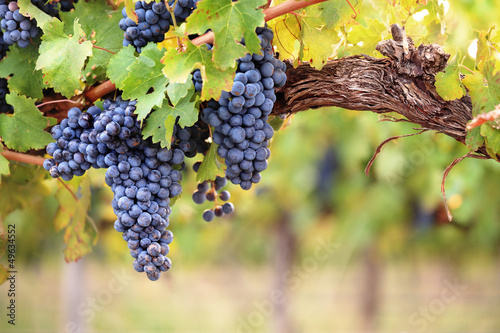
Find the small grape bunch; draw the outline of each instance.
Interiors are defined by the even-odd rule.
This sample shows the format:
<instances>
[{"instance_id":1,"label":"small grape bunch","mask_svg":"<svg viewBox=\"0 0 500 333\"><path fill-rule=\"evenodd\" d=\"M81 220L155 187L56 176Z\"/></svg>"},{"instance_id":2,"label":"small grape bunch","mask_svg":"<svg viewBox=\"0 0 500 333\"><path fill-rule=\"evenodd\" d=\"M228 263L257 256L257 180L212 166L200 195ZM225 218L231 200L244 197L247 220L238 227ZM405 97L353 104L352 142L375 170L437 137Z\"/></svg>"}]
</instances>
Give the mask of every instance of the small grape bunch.
<instances>
[{"instance_id":1,"label":"small grape bunch","mask_svg":"<svg viewBox=\"0 0 500 333\"><path fill-rule=\"evenodd\" d=\"M135 12L139 21L136 23L130 18L127 15L125 7L122 10L122 18L119 23L120 29L124 31L124 35L123 46L133 45L138 53L140 53L142 48L146 46L149 42L158 43L163 42L165 33L169 30L172 23L171 19L171 15L164 2L147 2L143 0L135 3Z\"/></svg>"},{"instance_id":2,"label":"small grape bunch","mask_svg":"<svg viewBox=\"0 0 500 333\"><path fill-rule=\"evenodd\" d=\"M202 204L206 201L214 202L213 208L204 210L202 217L207 222L211 222L216 217L220 217L226 214L231 214L234 210L234 206L231 202L227 202L230 198L230 192L226 190L221 190L227 183L227 178L217 176L214 181L205 181L198 184L196 192L195 190L192 195L193 201L197 204ZM197 161L193 166L193 170L197 172L201 162ZM220 205L218 203L218 199L225 202L224 204Z\"/></svg>"},{"instance_id":3,"label":"small grape bunch","mask_svg":"<svg viewBox=\"0 0 500 333\"><path fill-rule=\"evenodd\" d=\"M17 43L20 48L25 48L30 44L31 38L34 38L40 35L41 31L37 26L35 19L31 20L20 13L17 1L13 1L8 3L4 0L0 0L0 19L1 17L0 25L3 32L3 40L5 44L10 45Z\"/></svg>"},{"instance_id":4,"label":"small grape bunch","mask_svg":"<svg viewBox=\"0 0 500 333\"><path fill-rule=\"evenodd\" d=\"M197 7L197 3L201 0L170 0L169 2L169 6L170 6L174 9L174 13L176 20L177 23L184 22L192 13Z\"/></svg>"}]
</instances>

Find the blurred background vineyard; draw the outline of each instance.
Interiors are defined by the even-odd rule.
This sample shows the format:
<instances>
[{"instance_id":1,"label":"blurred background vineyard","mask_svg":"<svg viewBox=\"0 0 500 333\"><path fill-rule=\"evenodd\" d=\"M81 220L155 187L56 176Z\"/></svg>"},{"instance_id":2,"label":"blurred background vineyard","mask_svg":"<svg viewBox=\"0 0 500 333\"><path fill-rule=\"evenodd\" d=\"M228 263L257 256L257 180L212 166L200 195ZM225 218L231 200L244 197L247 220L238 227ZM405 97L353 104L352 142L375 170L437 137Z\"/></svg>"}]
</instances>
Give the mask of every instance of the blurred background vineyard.
<instances>
[{"instance_id":1,"label":"blurred background vineyard","mask_svg":"<svg viewBox=\"0 0 500 333\"><path fill-rule=\"evenodd\" d=\"M17 320L15 328L8 325L4 314L0 322L0 332L385 332L500 332L500 242L499 167L498 162L466 159L452 170L446 182L448 202L455 219L448 224L440 189L443 172L453 159L467 154L466 148L449 137L430 132L389 143L376 160L368 178L363 171L379 143L391 136L414 133L412 124L384 122L375 114L330 108L300 113L288 119L284 129L275 134L269 166L259 184L247 193L230 186L236 213L206 224L200 214L209 205L196 206L190 197L196 185L191 167L185 170L182 199L174 204L170 227L175 236L170 253L174 268L155 283L133 270L132 261L121 235L113 229L112 192L104 183L104 171L89 172L92 185L92 207L89 215L99 231L97 244L91 253L76 263L65 264L63 257L63 234L55 232L53 221L58 206L54 194L58 187L57 181L43 180L46 172L41 168L12 165L12 178L1 180L0 211L4 225L15 223L17 239ZM473 29L486 30L498 23L499 4L494 0L452 0L446 15L447 39L440 41L448 52L465 56L465 66L474 67L474 59L467 53L476 35ZM8 289L6 283L0 287L0 307L5 310ZM367 0L361 7L362 13L373 9Z\"/></svg>"}]
</instances>

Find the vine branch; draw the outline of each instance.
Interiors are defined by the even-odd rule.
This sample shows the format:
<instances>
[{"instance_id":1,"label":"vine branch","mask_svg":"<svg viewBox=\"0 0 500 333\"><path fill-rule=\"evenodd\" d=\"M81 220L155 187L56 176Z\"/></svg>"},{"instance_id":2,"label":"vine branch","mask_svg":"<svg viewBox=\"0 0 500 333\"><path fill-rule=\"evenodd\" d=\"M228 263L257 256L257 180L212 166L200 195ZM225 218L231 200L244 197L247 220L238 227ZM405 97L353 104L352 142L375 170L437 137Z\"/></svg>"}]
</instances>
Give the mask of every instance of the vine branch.
<instances>
[{"instance_id":1,"label":"vine branch","mask_svg":"<svg viewBox=\"0 0 500 333\"><path fill-rule=\"evenodd\" d=\"M433 130L447 135L464 144L467 132L466 125L472 118L472 103L469 95L447 102L439 96L434 85L436 74L445 68L449 55L437 44L414 46L411 38L405 38L404 34L398 26L392 25L393 40L380 42L376 49L387 58L375 58L363 55L353 56L329 61L321 70L317 70L306 64L294 68L289 64L287 85L277 90L277 100L275 104L274 114L286 114L323 107L334 106L356 111L369 111L380 114L393 112L403 116L406 121L420 125L422 129Z\"/></svg>"},{"instance_id":2,"label":"vine branch","mask_svg":"<svg viewBox=\"0 0 500 333\"><path fill-rule=\"evenodd\" d=\"M266 22L280 16L290 12L316 4L327 1L328 0L302 0L298 1L294 0L289 0L276 6L275 6L264 9L265 20ZM116 90L115 85L108 80L97 86L91 88L84 94L87 100L92 103L106 94ZM191 41L194 45L200 45L213 43L214 37L214 33L210 31L201 36L196 38Z\"/></svg>"},{"instance_id":3,"label":"vine branch","mask_svg":"<svg viewBox=\"0 0 500 333\"><path fill-rule=\"evenodd\" d=\"M44 158L40 156L36 156L5 150L4 149L1 153L2 156L11 161L15 161L30 164L43 166Z\"/></svg>"}]
</instances>

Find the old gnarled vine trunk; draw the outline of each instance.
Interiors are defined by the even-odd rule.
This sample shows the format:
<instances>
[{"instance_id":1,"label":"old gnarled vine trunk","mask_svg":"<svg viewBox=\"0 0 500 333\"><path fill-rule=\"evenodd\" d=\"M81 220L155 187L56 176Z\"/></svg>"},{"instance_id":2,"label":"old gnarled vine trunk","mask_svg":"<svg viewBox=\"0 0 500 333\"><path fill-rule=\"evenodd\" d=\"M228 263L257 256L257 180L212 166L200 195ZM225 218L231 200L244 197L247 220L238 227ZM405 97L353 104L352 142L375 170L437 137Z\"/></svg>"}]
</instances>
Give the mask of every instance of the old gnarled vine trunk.
<instances>
[{"instance_id":1,"label":"old gnarled vine trunk","mask_svg":"<svg viewBox=\"0 0 500 333\"><path fill-rule=\"evenodd\" d=\"M460 99L447 101L440 97L435 88L435 74L443 70L449 57L438 44L422 45L415 49L411 38L404 38L404 32L396 25L392 25L392 31L394 39L381 42L376 49L388 58L375 58L364 55L347 57L329 61L321 70L317 70L306 64L301 65L296 68L289 67L287 84L278 90L274 114L285 114L323 107L334 106L352 110L367 111L378 113L399 113L408 121L419 125L424 129L434 130L454 138L465 145L467 122L472 119L472 105L470 97L467 95ZM479 152L485 154L484 150L480 148Z\"/></svg>"}]
</instances>

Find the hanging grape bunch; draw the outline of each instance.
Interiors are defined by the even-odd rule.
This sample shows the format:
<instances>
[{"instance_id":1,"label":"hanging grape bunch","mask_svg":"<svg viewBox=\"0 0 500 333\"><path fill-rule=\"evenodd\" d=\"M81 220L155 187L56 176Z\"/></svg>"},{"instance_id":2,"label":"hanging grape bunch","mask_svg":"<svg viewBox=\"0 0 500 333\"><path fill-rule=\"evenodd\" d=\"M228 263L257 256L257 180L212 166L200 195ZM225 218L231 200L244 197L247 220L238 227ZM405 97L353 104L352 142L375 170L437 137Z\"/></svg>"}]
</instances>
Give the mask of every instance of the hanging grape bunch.
<instances>
[{"instance_id":1,"label":"hanging grape bunch","mask_svg":"<svg viewBox=\"0 0 500 333\"><path fill-rule=\"evenodd\" d=\"M12 1L8 3L4 0L0 0L0 17L1 19L0 24L3 34L3 40L5 44L10 45L17 43L19 47L23 48L27 47L30 43L31 38L36 38L41 34L41 30L37 26L35 20L31 20L20 13L17 1Z\"/></svg>"},{"instance_id":2,"label":"hanging grape bunch","mask_svg":"<svg viewBox=\"0 0 500 333\"><path fill-rule=\"evenodd\" d=\"M46 159L43 166L55 178L60 177L64 180L70 180L75 176L81 176L90 168L106 168L105 183L110 186L114 194L112 206L117 217L114 228L123 234L134 260L133 267L140 272L146 272L149 279L157 280L162 272L171 268L171 261L166 256L169 250L168 246L173 238L173 234L165 229L169 223L168 217L171 211L170 199L179 195L183 191L180 182L182 177L176 166L181 165L184 160L184 152L179 148L166 149L141 138L140 124L134 117L135 101L123 101L118 97L115 101L105 99L102 110L94 105L84 112L77 108L70 108L68 115L60 124L53 127L51 133L56 142L47 145L47 152L52 158Z\"/></svg>"},{"instance_id":3,"label":"hanging grape bunch","mask_svg":"<svg viewBox=\"0 0 500 333\"><path fill-rule=\"evenodd\" d=\"M3 35L3 40L5 44L12 45L16 43L19 47L24 48L28 46L33 38L39 37L42 33L41 29L37 25L36 20L23 16L20 12L17 1L12 1L0 0L0 24ZM46 2L42 0L31 0L31 3L50 16L54 17L58 17L59 13L57 2ZM73 8L73 1L66 1L61 3L61 10L68 11Z\"/></svg>"},{"instance_id":4,"label":"hanging grape bunch","mask_svg":"<svg viewBox=\"0 0 500 333\"><path fill-rule=\"evenodd\" d=\"M163 2L153 2L139 1L135 3L135 12L139 21L136 23L131 19L127 17L125 6L122 11L123 18L119 22L120 29L124 31L124 37L123 46L133 45L140 54L142 48L150 42L158 43L164 41L164 34L169 30L171 23L171 15Z\"/></svg>"},{"instance_id":5,"label":"hanging grape bunch","mask_svg":"<svg viewBox=\"0 0 500 333\"><path fill-rule=\"evenodd\" d=\"M242 189L247 190L260 181L262 172L267 168L270 155L269 143L274 134L274 130L267 122L276 100L274 88L284 86L286 82L285 64L274 56L271 41L273 37L273 31L267 28L257 28L256 32L261 42L261 54L248 54L238 60L238 67L231 91L223 91L219 100L203 110L202 119L215 128L213 135L213 141L219 145L217 152L220 157L225 159L226 167L226 177L234 184L240 185ZM195 71L193 75L194 84L199 89L201 78L200 73Z\"/></svg>"}]
</instances>

